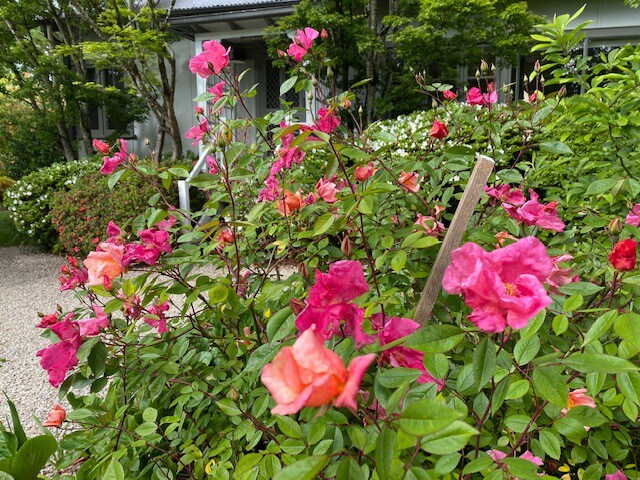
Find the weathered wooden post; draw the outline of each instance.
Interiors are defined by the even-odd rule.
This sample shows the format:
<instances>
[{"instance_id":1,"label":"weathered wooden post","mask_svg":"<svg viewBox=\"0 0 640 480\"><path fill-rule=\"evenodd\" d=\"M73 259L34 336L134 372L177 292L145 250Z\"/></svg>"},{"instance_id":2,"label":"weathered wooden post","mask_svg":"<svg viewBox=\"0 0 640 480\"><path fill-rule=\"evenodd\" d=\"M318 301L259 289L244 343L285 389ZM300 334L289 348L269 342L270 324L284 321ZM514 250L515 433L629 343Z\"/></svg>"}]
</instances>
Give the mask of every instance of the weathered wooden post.
<instances>
[{"instance_id":1,"label":"weathered wooden post","mask_svg":"<svg viewBox=\"0 0 640 480\"><path fill-rule=\"evenodd\" d=\"M475 208L479 201L483 190L495 164L494 160L484 155L477 155L477 162L471 175L441 246L431 272L423 290L414 315L414 320L423 326L431 316L433 307L442 287L444 272L451 260L450 253L459 246Z\"/></svg>"}]
</instances>

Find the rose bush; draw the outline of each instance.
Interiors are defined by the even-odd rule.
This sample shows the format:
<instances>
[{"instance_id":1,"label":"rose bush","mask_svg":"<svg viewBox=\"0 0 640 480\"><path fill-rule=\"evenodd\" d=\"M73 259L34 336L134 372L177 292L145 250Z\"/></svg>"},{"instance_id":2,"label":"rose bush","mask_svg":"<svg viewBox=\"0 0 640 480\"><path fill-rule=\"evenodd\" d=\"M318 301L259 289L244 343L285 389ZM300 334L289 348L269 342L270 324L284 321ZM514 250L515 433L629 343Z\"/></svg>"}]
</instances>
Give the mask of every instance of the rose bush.
<instances>
[{"instance_id":1,"label":"rose bush","mask_svg":"<svg viewBox=\"0 0 640 480\"><path fill-rule=\"evenodd\" d=\"M499 107L484 84L463 104L447 93L448 85L421 86L438 104L434 115L448 130L430 120L419 134L420 148L407 155L383 127L362 130L351 91L325 98L321 80L330 63L315 46L329 40L320 31L301 29L283 57L291 63L292 77L281 88L303 90L325 102L309 126L296 120L297 111L278 111L264 118L251 118L243 100L256 92L239 88L239 75L228 63L229 51L213 40L190 65L199 76L218 74L224 88L200 95L196 136L210 156L209 169L191 182L210 194L200 211L181 212L161 195L145 215L146 223L135 227L111 224L95 250L84 259L70 258L60 277L64 289L76 289L86 306L71 312L51 312L39 323L53 343L40 353L41 363L72 407L68 416L79 428L62 439L58 470L80 463L76 478L349 479L516 478L533 480L542 475L598 479L637 478L640 402L638 284L633 239L614 249L616 243L639 236L631 207L638 201L628 188L581 197L538 174L537 156L571 151L548 130L567 103L561 95ZM465 233L465 244L453 252L431 319L422 325L411 318L474 163L475 152L493 156L499 163ZM113 156L104 156L103 169L113 170L112 183L137 176L155 185L188 176L186 171L142 163L121 145ZM214 113L227 104L245 111L247 117L224 121ZM309 152L328 161L312 179L304 167ZM568 38L562 27L547 30L549 53ZM625 80L596 70L610 82L586 95L597 95ZM535 90L545 92L539 69L535 71ZM463 132L480 141L465 147ZM242 141L255 128L256 144ZM355 126L355 133L344 127L348 116ZM614 111L619 103L613 96L607 106Z\"/></svg>"}]
</instances>

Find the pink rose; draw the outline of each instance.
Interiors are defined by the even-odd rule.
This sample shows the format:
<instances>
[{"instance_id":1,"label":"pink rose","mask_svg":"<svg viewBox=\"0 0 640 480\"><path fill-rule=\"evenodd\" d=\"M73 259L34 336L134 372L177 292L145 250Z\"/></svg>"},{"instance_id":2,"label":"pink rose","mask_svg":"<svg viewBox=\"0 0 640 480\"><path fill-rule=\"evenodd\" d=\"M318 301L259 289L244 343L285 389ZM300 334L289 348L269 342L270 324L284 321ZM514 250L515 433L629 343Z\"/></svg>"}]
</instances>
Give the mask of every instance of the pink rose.
<instances>
[{"instance_id":1,"label":"pink rose","mask_svg":"<svg viewBox=\"0 0 640 480\"><path fill-rule=\"evenodd\" d=\"M203 52L192 58L189 62L189 67L192 73L196 73L203 78L207 78L213 74L217 75L228 65L230 48L226 49L222 46L220 42L216 40L212 40L203 43Z\"/></svg>"},{"instance_id":2,"label":"pink rose","mask_svg":"<svg viewBox=\"0 0 640 480\"><path fill-rule=\"evenodd\" d=\"M451 90L447 90L443 92L443 96L446 100L450 101L455 99L457 98L457 94Z\"/></svg>"},{"instance_id":3,"label":"pink rose","mask_svg":"<svg viewBox=\"0 0 640 480\"><path fill-rule=\"evenodd\" d=\"M328 339L335 335L353 337L354 343L359 347L363 345L373 343L373 339L364 332L362 325L364 318L364 310L352 301L369 290L369 286L364 276L362 265L356 261L342 260L332 264L326 274L316 269L316 283L310 290L306 307L298 316L295 323L297 328L301 331L311 329L324 339Z\"/></svg>"},{"instance_id":4,"label":"pink rose","mask_svg":"<svg viewBox=\"0 0 640 480\"><path fill-rule=\"evenodd\" d=\"M335 195L340 191L336 188L336 184L329 180L324 177L318 181L315 187L318 194L325 202L330 203L334 203L338 200Z\"/></svg>"},{"instance_id":5,"label":"pink rose","mask_svg":"<svg viewBox=\"0 0 640 480\"><path fill-rule=\"evenodd\" d=\"M524 203L521 207L517 208L513 205L508 203L503 203L503 206L510 217L527 225L534 225L540 228L548 230L553 230L557 232L561 232L565 229L565 224L559 217L557 211L557 202L551 202L547 204L543 204L538 201L539 197L536 192L530 189L530 200Z\"/></svg>"},{"instance_id":6,"label":"pink rose","mask_svg":"<svg viewBox=\"0 0 640 480\"><path fill-rule=\"evenodd\" d=\"M51 345L48 347L37 352L36 356L40 358L40 364L48 373L50 384L54 387L59 387L64 381L68 372L78 364L77 352L82 343L80 334L76 326L67 317L66 319L51 326L50 330L58 336L60 341Z\"/></svg>"},{"instance_id":7,"label":"pink rose","mask_svg":"<svg viewBox=\"0 0 640 480\"><path fill-rule=\"evenodd\" d=\"M417 380L418 383L438 383L438 390L442 389L445 381L436 379L429 374L424 366L424 353L414 349L399 345L387 349L382 352L380 356L380 362L389 364L395 367L404 367L418 370L423 373ZM394 317L390 319L386 318L383 326L382 314L375 314L371 319L372 325L377 334L381 346L384 346L411 334L421 326L418 323L406 318Z\"/></svg>"},{"instance_id":8,"label":"pink rose","mask_svg":"<svg viewBox=\"0 0 640 480\"><path fill-rule=\"evenodd\" d=\"M612 251L609 255L609 259L614 268L619 271L628 271L633 269L636 264L636 254L637 242L631 239L625 239L618 242L614 247Z\"/></svg>"},{"instance_id":9,"label":"pink rose","mask_svg":"<svg viewBox=\"0 0 640 480\"><path fill-rule=\"evenodd\" d=\"M488 106L496 103L498 99L498 95L495 90L494 83L490 83L488 86L488 92L484 93L477 87L473 87L467 92L466 99L467 103L471 105L477 105Z\"/></svg>"},{"instance_id":10,"label":"pink rose","mask_svg":"<svg viewBox=\"0 0 640 480\"><path fill-rule=\"evenodd\" d=\"M518 206L522 205L526 202L526 198L522 191L516 188L512 189L508 184L503 184L491 188L485 185L484 189L488 196L492 197L500 201L500 202Z\"/></svg>"},{"instance_id":11,"label":"pink rose","mask_svg":"<svg viewBox=\"0 0 640 480\"><path fill-rule=\"evenodd\" d=\"M284 347L271 362L264 367L261 377L262 381L278 404L272 410L272 414L287 415L296 413L305 407L318 407L332 402L337 407L345 406L355 412L357 408L357 396L363 376L375 357L375 353L354 358L347 369L339 356L325 347L312 330L307 330L300 335L293 346Z\"/></svg>"},{"instance_id":12,"label":"pink rose","mask_svg":"<svg viewBox=\"0 0 640 480\"><path fill-rule=\"evenodd\" d=\"M638 203L633 206L626 217L625 222L626 223L630 225L638 227L639 225L640 227L640 203Z\"/></svg>"},{"instance_id":13,"label":"pink rose","mask_svg":"<svg viewBox=\"0 0 640 480\"><path fill-rule=\"evenodd\" d=\"M451 253L452 263L447 267L443 280L443 287L449 294L461 294L472 311L468 318L481 330L487 332L503 332L508 325L514 329L520 329L526 326L529 320L551 303L543 284L551 272L553 263L542 243L536 237L527 237L507 246L488 253L476 244L469 242Z\"/></svg>"}]
</instances>

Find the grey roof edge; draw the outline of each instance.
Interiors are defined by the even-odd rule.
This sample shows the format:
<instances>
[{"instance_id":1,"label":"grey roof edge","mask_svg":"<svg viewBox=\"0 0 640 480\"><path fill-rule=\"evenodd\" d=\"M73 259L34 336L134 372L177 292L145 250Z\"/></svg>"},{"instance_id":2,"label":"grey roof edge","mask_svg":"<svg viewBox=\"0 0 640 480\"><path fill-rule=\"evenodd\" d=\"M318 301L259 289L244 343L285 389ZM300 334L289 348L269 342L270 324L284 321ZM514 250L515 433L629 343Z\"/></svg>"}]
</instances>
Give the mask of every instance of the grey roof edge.
<instances>
[{"instance_id":1,"label":"grey roof edge","mask_svg":"<svg viewBox=\"0 0 640 480\"><path fill-rule=\"evenodd\" d=\"M293 12L298 0L292 0L287 2L272 2L230 7L214 7L198 9L182 10L173 10L170 20L170 25L175 26L230 20L261 18L265 16L282 16L287 15Z\"/></svg>"}]
</instances>

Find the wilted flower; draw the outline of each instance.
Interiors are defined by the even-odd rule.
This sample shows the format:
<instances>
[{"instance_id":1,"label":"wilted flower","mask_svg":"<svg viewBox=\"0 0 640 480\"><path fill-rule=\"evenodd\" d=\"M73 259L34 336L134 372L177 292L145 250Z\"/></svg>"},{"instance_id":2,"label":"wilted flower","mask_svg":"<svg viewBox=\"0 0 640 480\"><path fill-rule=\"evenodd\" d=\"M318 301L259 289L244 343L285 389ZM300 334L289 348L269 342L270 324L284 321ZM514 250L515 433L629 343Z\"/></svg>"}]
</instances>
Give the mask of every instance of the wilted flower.
<instances>
[{"instance_id":1,"label":"wilted flower","mask_svg":"<svg viewBox=\"0 0 640 480\"><path fill-rule=\"evenodd\" d=\"M406 172L402 171L400 176L398 180L402 187L407 190L416 193L420 188L418 180L418 172Z\"/></svg>"},{"instance_id":2,"label":"wilted flower","mask_svg":"<svg viewBox=\"0 0 640 480\"><path fill-rule=\"evenodd\" d=\"M503 206L511 218L528 225L534 225L540 228L560 232L564 230L565 226L564 222L559 218L557 211L557 202L551 202L547 204L543 204L538 201L539 197L536 192L530 189L530 200L524 203L521 207L517 208L513 205L508 203L503 203Z\"/></svg>"}]
</instances>

